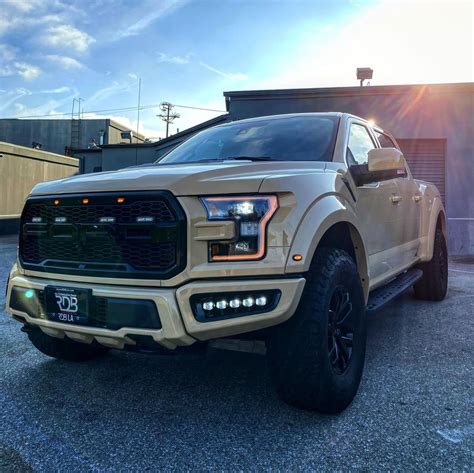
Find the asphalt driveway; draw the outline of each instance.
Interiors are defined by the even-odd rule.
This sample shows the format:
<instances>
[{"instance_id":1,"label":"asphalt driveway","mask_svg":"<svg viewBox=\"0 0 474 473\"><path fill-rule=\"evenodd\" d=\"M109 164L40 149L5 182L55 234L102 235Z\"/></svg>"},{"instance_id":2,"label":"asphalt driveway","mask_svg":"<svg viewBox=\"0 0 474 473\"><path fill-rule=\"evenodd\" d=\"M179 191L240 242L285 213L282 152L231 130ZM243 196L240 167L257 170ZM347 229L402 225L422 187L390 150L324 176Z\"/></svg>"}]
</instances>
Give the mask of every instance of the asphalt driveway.
<instances>
[{"instance_id":1,"label":"asphalt driveway","mask_svg":"<svg viewBox=\"0 0 474 473\"><path fill-rule=\"evenodd\" d=\"M0 310L0 471L72 471L237 470L281 469L286 470L474 470L474 264L462 260L451 263L449 296L443 303L419 302L409 293L370 319L366 368L358 396L348 410L336 417L324 416L291 408L278 400L271 387L263 356L214 349L208 356L149 356L114 351L103 360L74 364L50 359L35 350L18 324ZM4 287L8 269L15 257L16 241L12 238L1 238L0 243L0 309L4 303Z\"/></svg>"}]
</instances>

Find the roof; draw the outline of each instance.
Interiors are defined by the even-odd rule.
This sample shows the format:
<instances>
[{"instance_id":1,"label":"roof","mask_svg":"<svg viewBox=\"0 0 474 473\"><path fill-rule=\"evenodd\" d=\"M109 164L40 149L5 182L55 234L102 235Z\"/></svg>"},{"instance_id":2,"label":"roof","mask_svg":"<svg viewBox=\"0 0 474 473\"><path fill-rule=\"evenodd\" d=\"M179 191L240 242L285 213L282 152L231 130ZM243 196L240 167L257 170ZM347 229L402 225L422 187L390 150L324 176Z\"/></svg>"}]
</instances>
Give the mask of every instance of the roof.
<instances>
[{"instance_id":1,"label":"roof","mask_svg":"<svg viewBox=\"0 0 474 473\"><path fill-rule=\"evenodd\" d=\"M233 99L240 100L254 100L270 98L293 98L295 95L301 98L318 97L345 96L378 95L403 94L412 93L420 89L424 88L436 93L474 93L474 83L469 82L467 83L425 84L393 85L371 86L360 86L321 88L280 89L270 90L229 91L222 94L226 97L226 102Z\"/></svg>"},{"instance_id":2,"label":"roof","mask_svg":"<svg viewBox=\"0 0 474 473\"><path fill-rule=\"evenodd\" d=\"M46 162L58 163L74 167L78 167L78 158L61 155L43 150L23 146L12 143L4 142L0 141L0 153L3 153L15 156L39 160Z\"/></svg>"},{"instance_id":3,"label":"roof","mask_svg":"<svg viewBox=\"0 0 474 473\"><path fill-rule=\"evenodd\" d=\"M16 123L16 122L40 124L49 123L58 123L70 125L71 120L79 120L76 116L74 119L70 116L65 116L61 118L20 118L0 118L0 122L11 122ZM100 124L104 127L108 122L108 125L112 127L121 131L130 131L130 127L124 125L117 121L110 118L105 117L101 118L80 118L81 122L90 123L95 123ZM137 135L135 131L131 130L134 134L134 138L138 136L139 139L143 140L145 139L144 135L140 133Z\"/></svg>"},{"instance_id":4,"label":"roof","mask_svg":"<svg viewBox=\"0 0 474 473\"><path fill-rule=\"evenodd\" d=\"M348 115L350 114L339 112L297 112L299 113L275 114L277 115L260 116L243 119L236 120L235 122L230 122L219 125L222 127L230 126L235 123L235 124L239 124L245 122L249 122L265 120L273 120L293 118L299 118L303 116L331 116L340 118L344 115Z\"/></svg>"},{"instance_id":5,"label":"roof","mask_svg":"<svg viewBox=\"0 0 474 473\"><path fill-rule=\"evenodd\" d=\"M63 118L24 118L20 117L16 118L0 118L0 121L12 121L33 122L38 122L42 123L53 122L57 122L66 123L71 120L71 116L66 116ZM90 122L104 122L109 119L105 118L81 118L81 121ZM118 124L117 121L113 123ZM77 118L74 119L77 120Z\"/></svg>"}]
</instances>

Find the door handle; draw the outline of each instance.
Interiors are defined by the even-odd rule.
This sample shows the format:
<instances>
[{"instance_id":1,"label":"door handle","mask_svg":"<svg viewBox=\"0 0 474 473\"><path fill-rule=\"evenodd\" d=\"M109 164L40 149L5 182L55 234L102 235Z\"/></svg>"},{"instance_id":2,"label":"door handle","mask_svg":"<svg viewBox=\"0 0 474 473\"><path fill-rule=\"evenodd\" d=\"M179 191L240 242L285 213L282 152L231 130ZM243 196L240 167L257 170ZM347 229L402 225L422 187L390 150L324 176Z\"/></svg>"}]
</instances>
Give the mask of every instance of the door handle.
<instances>
[{"instance_id":1,"label":"door handle","mask_svg":"<svg viewBox=\"0 0 474 473\"><path fill-rule=\"evenodd\" d=\"M402 199L402 197L397 195L392 195L390 198L391 202L394 204L398 204Z\"/></svg>"},{"instance_id":2,"label":"door handle","mask_svg":"<svg viewBox=\"0 0 474 473\"><path fill-rule=\"evenodd\" d=\"M422 200L422 196L420 195L414 195L413 198L414 202L420 202Z\"/></svg>"}]
</instances>

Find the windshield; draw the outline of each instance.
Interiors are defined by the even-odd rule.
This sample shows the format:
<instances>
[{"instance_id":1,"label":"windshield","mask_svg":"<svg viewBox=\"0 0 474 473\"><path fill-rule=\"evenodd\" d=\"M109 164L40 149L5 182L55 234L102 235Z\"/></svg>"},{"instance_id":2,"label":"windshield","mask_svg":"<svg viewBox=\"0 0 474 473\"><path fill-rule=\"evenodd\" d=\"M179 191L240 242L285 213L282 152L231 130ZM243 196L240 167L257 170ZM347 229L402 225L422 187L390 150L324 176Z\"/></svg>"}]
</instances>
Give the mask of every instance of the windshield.
<instances>
[{"instance_id":1,"label":"windshield","mask_svg":"<svg viewBox=\"0 0 474 473\"><path fill-rule=\"evenodd\" d=\"M330 116L294 116L286 118L274 118L237 122L226 125L208 129L194 136L170 152L158 164L173 164L241 158L255 159L262 158L281 161L331 161L332 157L339 118Z\"/></svg>"}]
</instances>

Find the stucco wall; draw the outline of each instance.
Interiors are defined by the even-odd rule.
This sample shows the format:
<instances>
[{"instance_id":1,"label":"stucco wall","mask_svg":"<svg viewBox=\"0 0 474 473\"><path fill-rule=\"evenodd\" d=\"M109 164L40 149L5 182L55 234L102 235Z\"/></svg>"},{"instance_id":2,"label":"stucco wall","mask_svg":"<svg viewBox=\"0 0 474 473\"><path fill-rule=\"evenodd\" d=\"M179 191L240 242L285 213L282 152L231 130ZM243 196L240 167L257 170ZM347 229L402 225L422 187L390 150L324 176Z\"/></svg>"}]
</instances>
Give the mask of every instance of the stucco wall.
<instances>
[{"instance_id":1,"label":"stucco wall","mask_svg":"<svg viewBox=\"0 0 474 473\"><path fill-rule=\"evenodd\" d=\"M45 181L63 178L75 174L78 170L78 160L76 159L1 142L0 143L0 234L6 221L17 221L22 211L24 201L35 184Z\"/></svg>"}]
</instances>

